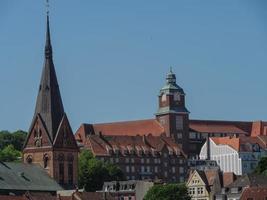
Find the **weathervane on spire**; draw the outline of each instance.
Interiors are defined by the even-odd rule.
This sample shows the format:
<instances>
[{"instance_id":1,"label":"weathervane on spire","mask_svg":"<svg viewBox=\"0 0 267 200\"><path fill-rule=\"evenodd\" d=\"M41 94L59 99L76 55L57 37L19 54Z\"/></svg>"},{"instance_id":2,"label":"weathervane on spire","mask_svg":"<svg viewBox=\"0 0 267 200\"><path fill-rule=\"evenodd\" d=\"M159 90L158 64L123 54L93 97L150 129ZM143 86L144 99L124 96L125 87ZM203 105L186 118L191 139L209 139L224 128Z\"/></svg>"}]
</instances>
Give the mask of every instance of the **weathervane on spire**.
<instances>
[{"instance_id":1,"label":"weathervane on spire","mask_svg":"<svg viewBox=\"0 0 267 200\"><path fill-rule=\"evenodd\" d=\"M48 16L49 14L49 0L46 0L46 12Z\"/></svg>"}]
</instances>

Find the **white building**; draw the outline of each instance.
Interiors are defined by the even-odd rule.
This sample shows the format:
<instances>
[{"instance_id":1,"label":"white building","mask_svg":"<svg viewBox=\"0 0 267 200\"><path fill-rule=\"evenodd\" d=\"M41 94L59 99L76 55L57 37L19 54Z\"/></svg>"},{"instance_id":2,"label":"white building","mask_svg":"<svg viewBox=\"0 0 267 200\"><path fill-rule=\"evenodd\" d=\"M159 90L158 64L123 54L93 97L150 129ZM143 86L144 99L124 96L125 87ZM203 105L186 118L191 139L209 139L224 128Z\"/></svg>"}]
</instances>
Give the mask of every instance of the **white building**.
<instances>
[{"instance_id":1,"label":"white building","mask_svg":"<svg viewBox=\"0 0 267 200\"><path fill-rule=\"evenodd\" d=\"M240 175L252 172L255 168L260 158L267 155L266 152L267 136L248 137L244 136L239 138L231 137L217 137L209 138L209 142L206 142L202 147L200 153L200 159L206 159L215 160L220 167L223 172L233 172L238 175Z\"/></svg>"}]
</instances>

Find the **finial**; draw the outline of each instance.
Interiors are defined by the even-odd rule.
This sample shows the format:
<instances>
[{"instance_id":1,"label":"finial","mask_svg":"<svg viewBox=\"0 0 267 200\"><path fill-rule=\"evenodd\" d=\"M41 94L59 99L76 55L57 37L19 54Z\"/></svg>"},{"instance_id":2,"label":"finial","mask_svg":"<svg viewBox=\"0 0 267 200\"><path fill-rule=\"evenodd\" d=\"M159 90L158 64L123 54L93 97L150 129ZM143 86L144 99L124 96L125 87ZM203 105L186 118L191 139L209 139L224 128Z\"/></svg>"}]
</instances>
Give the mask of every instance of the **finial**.
<instances>
[{"instance_id":1,"label":"finial","mask_svg":"<svg viewBox=\"0 0 267 200\"><path fill-rule=\"evenodd\" d=\"M46 0L46 13L48 17L49 14L49 0Z\"/></svg>"},{"instance_id":2,"label":"finial","mask_svg":"<svg viewBox=\"0 0 267 200\"><path fill-rule=\"evenodd\" d=\"M172 66L170 66L170 73L173 73L172 68Z\"/></svg>"}]
</instances>

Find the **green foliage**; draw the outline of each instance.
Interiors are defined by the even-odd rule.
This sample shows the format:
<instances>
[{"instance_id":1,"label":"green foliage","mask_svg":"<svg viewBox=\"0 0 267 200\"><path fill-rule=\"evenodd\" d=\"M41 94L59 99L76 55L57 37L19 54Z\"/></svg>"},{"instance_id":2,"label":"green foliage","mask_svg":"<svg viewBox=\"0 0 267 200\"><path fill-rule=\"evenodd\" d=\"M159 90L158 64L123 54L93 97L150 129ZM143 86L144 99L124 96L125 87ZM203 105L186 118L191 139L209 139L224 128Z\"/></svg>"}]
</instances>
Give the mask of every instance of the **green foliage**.
<instances>
[{"instance_id":1,"label":"green foliage","mask_svg":"<svg viewBox=\"0 0 267 200\"><path fill-rule=\"evenodd\" d=\"M16 150L21 151L23 147L24 142L26 138L27 133L23 131L19 130L12 133L7 131L0 131L0 149L3 149L9 145L12 144Z\"/></svg>"},{"instance_id":2,"label":"green foliage","mask_svg":"<svg viewBox=\"0 0 267 200\"><path fill-rule=\"evenodd\" d=\"M144 198L144 200L189 200L192 198L188 195L187 188L184 184L167 184L165 185L155 185L151 188L149 190L146 194Z\"/></svg>"},{"instance_id":3,"label":"green foliage","mask_svg":"<svg viewBox=\"0 0 267 200\"><path fill-rule=\"evenodd\" d=\"M262 157L259 162L257 166L254 171L256 174L260 174L267 175L267 157Z\"/></svg>"},{"instance_id":4,"label":"green foliage","mask_svg":"<svg viewBox=\"0 0 267 200\"><path fill-rule=\"evenodd\" d=\"M4 148L4 149L0 151L0 161L5 162L9 162L18 161L21 156L21 152L15 149L13 145L9 145Z\"/></svg>"},{"instance_id":5,"label":"green foliage","mask_svg":"<svg viewBox=\"0 0 267 200\"><path fill-rule=\"evenodd\" d=\"M79 158L79 188L83 188L87 191L92 192L97 190L101 190L104 182L106 181L117 180L124 180L124 176L123 173L120 168L115 165L107 163L105 163L95 158L91 152L87 150L83 150L80 155Z\"/></svg>"}]
</instances>

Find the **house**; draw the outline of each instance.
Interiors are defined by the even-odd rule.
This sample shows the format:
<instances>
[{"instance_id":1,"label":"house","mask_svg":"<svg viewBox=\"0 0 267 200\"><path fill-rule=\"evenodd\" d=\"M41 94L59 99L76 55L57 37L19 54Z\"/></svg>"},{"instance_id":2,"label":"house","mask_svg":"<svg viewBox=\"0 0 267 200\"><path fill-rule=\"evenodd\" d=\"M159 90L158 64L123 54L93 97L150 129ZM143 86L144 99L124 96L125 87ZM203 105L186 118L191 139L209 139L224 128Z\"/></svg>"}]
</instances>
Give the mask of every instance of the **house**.
<instances>
[{"instance_id":1,"label":"house","mask_svg":"<svg viewBox=\"0 0 267 200\"><path fill-rule=\"evenodd\" d=\"M251 198L252 191L256 194L257 189L264 191L264 187L266 191L267 183L267 178L261 175L251 174L245 174L245 175L238 177L234 182L223 187L220 192L219 192L215 194L216 198L216 200L239 200L243 194L242 200L246 197L249 197L245 200L258 200L257 196L254 196L254 199L248 199ZM262 192L262 198L263 196L265 200L265 196L264 197L265 192Z\"/></svg>"},{"instance_id":2,"label":"house","mask_svg":"<svg viewBox=\"0 0 267 200\"><path fill-rule=\"evenodd\" d=\"M153 182L147 181L114 181L110 182L106 182L104 183L102 193L106 193L110 194L115 197L116 197L117 200L127 199L128 200L142 200L147 192L154 184Z\"/></svg>"},{"instance_id":3,"label":"house","mask_svg":"<svg viewBox=\"0 0 267 200\"><path fill-rule=\"evenodd\" d=\"M188 188L188 192L192 199L193 200L213 200L216 193L221 191L221 188L226 184L232 183L235 179L235 175L232 173L222 173L220 170L216 169L209 169L205 170L192 170L190 174L186 184Z\"/></svg>"},{"instance_id":4,"label":"house","mask_svg":"<svg viewBox=\"0 0 267 200\"><path fill-rule=\"evenodd\" d=\"M209 142L206 142L203 146L200 153L200 159L208 159L215 160L220 167L223 172L233 172L238 175L241 175L247 173L251 173L256 168L257 164L261 157L266 156L267 144L267 136L260 136L250 137L242 136L238 138L236 137L213 137L209 139Z\"/></svg>"}]
</instances>

